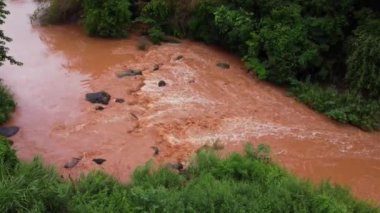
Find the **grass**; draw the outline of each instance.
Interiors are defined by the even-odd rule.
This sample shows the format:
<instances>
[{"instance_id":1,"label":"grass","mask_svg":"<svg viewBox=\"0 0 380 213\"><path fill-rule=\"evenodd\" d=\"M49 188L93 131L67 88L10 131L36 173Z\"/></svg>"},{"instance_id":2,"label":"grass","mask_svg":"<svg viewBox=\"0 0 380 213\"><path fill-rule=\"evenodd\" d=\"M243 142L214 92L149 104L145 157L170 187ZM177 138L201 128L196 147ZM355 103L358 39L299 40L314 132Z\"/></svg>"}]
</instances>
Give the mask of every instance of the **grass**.
<instances>
[{"instance_id":1,"label":"grass","mask_svg":"<svg viewBox=\"0 0 380 213\"><path fill-rule=\"evenodd\" d=\"M11 115L14 111L16 106L16 104L8 88L0 82L0 125L3 124L10 119Z\"/></svg>"},{"instance_id":2,"label":"grass","mask_svg":"<svg viewBox=\"0 0 380 213\"><path fill-rule=\"evenodd\" d=\"M261 145L257 148L247 145L245 155L233 154L223 160L215 152L208 150L202 150L194 157L186 171L179 172L164 166L154 169L153 164L148 163L134 172L131 184L127 185L121 184L113 178L101 172L93 172L86 176L82 176L78 182L73 182L61 179L53 168L43 166L41 161L38 157L30 163L19 162L5 139L0 139L0 161L2 170L0 175L0 212L379 212L380 209L373 204L355 199L348 189L325 182L316 186L307 181L299 179L271 161L268 147Z\"/></svg>"},{"instance_id":3,"label":"grass","mask_svg":"<svg viewBox=\"0 0 380 213\"><path fill-rule=\"evenodd\" d=\"M347 92L339 92L333 88L324 88L320 86L309 83L304 83L296 82L290 89L290 94L296 97L300 101L320 112L325 114L329 117L343 123L349 123L365 130L380 130L380 100L366 99L357 94Z\"/></svg>"}]
</instances>

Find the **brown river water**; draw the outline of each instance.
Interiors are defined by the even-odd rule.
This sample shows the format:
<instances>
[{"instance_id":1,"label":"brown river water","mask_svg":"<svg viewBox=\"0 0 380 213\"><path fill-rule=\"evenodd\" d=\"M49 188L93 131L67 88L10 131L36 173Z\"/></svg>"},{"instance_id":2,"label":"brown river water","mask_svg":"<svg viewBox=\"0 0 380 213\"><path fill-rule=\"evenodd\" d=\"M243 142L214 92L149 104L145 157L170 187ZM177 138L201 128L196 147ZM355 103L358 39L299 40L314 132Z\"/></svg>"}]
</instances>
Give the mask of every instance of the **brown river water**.
<instances>
[{"instance_id":1,"label":"brown river water","mask_svg":"<svg viewBox=\"0 0 380 213\"><path fill-rule=\"evenodd\" d=\"M5 65L0 68L0 76L12 90L19 106L9 125L21 126L19 134L12 138L19 157L24 160L30 160L37 155L42 156L47 164L55 165L63 176L79 177L80 173L96 169L101 169L127 182L132 171L149 160L161 163L185 161L203 144L218 141L225 143L223 153L241 150L245 142L269 144L277 161L301 177L311 178L315 183L327 178L336 183L350 186L356 196L380 202L380 133L367 133L348 125L339 124L310 109L286 95L285 91L263 82L248 74L239 58L213 47L190 41L183 41L179 44L166 44L159 46L150 46L147 51L137 51L138 36L132 36L126 40L107 40L88 38L79 26L61 26L41 27L31 25L29 18L35 8L34 2L25 0L7 0L8 9L11 13L2 27L6 34L14 39L9 45L10 53L25 64L21 67ZM84 100L85 93L104 90L112 95L112 100L104 111L96 111L93 105ZM144 70L142 76L118 79L115 74L129 68ZM63 165L73 157L83 157L77 166L71 169L64 169ZM223 70L215 65L221 61L231 65L231 69ZM92 158L103 158L107 160L103 165L92 163ZM114 98L123 98L127 101L122 104L113 102ZM154 156L152 146L160 148L160 155ZM168 86L158 87L159 80L165 80ZM154 64L160 64L160 70L153 71ZM176 60L182 54L182 59Z\"/></svg>"}]
</instances>

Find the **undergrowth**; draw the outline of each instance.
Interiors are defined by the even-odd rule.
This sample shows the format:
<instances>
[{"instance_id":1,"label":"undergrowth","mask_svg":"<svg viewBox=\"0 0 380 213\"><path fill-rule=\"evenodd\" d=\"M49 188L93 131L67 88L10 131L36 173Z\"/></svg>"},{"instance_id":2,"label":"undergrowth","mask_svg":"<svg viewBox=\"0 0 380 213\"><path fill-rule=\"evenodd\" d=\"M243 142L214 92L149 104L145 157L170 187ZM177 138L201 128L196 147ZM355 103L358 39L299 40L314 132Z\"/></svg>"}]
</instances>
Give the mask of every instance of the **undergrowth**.
<instances>
[{"instance_id":1,"label":"undergrowth","mask_svg":"<svg viewBox=\"0 0 380 213\"><path fill-rule=\"evenodd\" d=\"M325 88L321 86L308 83L304 83L296 82L290 89L290 94L294 96L299 100L314 109L325 114L329 117L343 123L348 123L366 130L380 130L380 100L366 99L359 94L347 91L343 92L339 92L335 89L330 87Z\"/></svg>"},{"instance_id":2,"label":"undergrowth","mask_svg":"<svg viewBox=\"0 0 380 213\"><path fill-rule=\"evenodd\" d=\"M324 182L316 186L307 181L297 178L270 160L268 147L261 145L257 148L247 145L244 155L232 154L224 159L219 157L215 152L208 150L202 150L194 157L186 170L179 172L164 166L154 170L152 163L148 163L134 172L131 184L127 185L121 184L113 178L101 172L93 172L76 182L67 181L60 178L53 168L43 166L41 161L38 157L30 163L19 162L5 139L0 139L0 212L7 212L378 212L379 208L375 204L357 200L351 194L349 189L333 185L328 182Z\"/></svg>"},{"instance_id":3,"label":"undergrowth","mask_svg":"<svg viewBox=\"0 0 380 213\"><path fill-rule=\"evenodd\" d=\"M16 106L15 102L8 88L0 82L0 125L4 123L9 120L11 115L14 111Z\"/></svg>"}]
</instances>

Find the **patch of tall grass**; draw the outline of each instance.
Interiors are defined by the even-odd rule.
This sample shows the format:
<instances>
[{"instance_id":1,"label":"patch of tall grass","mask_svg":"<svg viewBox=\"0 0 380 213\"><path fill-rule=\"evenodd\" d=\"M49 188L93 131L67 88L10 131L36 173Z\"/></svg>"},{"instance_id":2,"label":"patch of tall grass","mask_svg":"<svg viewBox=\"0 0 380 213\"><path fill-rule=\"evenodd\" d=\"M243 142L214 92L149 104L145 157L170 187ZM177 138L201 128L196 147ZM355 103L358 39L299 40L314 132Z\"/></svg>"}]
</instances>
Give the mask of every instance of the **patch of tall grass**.
<instances>
[{"instance_id":1,"label":"patch of tall grass","mask_svg":"<svg viewBox=\"0 0 380 213\"><path fill-rule=\"evenodd\" d=\"M11 115L14 111L16 106L16 104L8 88L0 82L0 125L4 123L9 120Z\"/></svg>"},{"instance_id":2,"label":"patch of tall grass","mask_svg":"<svg viewBox=\"0 0 380 213\"><path fill-rule=\"evenodd\" d=\"M193 159L188 167L183 171L179 172L165 166L158 168L153 167L152 163L148 163L134 172L131 184L127 185L122 184L113 178L101 172L93 172L76 182L66 181L60 178L54 169L44 167L40 159L36 158L31 164L17 161L12 150L5 140L0 139L0 160L2 171L0 178L0 212L7 212L152 212L379 212L379 208L374 204L355 199L348 189L325 182L316 186L307 181L297 178L270 160L268 148L262 145L255 148L248 144L244 155L232 154L225 159L221 158L214 152L207 150L200 151Z\"/></svg>"},{"instance_id":3,"label":"patch of tall grass","mask_svg":"<svg viewBox=\"0 0 380 213\"><path fill-rule=\"evenodd\" d=\"M309 83L295 82L290 88L290 94L294 96L299 100L314 109L325 114L329 117L343 123L349 123L365 130L380 130L380 101L373 99L366 99L360 94L348 91L342 92L338 92L335 88L329 87L325 88L321 86Z\"/></svg>"}]
</instances>

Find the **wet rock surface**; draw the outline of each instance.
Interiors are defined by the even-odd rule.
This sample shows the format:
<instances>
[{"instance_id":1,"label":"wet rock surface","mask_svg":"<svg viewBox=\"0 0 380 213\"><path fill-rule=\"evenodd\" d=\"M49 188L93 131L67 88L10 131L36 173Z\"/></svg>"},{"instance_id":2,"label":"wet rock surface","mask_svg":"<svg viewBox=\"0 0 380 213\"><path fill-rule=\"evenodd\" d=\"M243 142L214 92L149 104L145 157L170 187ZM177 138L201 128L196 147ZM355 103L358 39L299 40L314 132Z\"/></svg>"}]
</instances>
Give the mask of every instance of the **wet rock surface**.
<instances>
[{"instance_id":1,"label":"wet rock surface","mask_svg":"<svg viewBox=\"0 0 380 213\"><path fill-rule=\"evenodd\" d=\"M78 157L80 158L73 158L69 161L66 163L65 162L64 168L69 169L74 168L82 159L82 157Z\"/></svg>"},{"instance_id":2,"label":"wet rock surface","mask_svg":"<svg viewBox=\"0 0 380 213\"><path fill-rule=\"evenodd\" d=\"M230 65L226 63L217 63L216 66L222 69L230 69Z\"/></svg>"},{"instance_id":3,"label":"wet rock surface","mask_svg":"<svg viewBox=\"0 0 380 213\"><path fill-rule=\"evenodd\" d=\"M120 104L125 102L125 99L121 98L116 98L115 101L116 103L120 103Z\"/></svg>"},{"instance_id":4,"label":"wet rock surface","mask_svg":"<svg viewBox=\"0 0 380 213\"><path fill-rule=\"evenodd\" d=\"M111 97L108 93L104 91L100 91L100 92L91 93L87 93L85 97L87 101L94 104L96 103L101 104L108 105L109 101L110 101Z\"/></svg>"},{"instance_id":5,"label":"wet rock surface","mask_svg":"<svg viewBox=\"0 0 380 213\"><path fill-rule=\"evenodd\" d=\"M15 135L19 132L20 128L18 127L14 127L15 126L11 127L0 127L0 136L7 137L11 137Z\"/></svg>"},{"instance_id":6,"label":"wet rock surface","mask_svg":"<svg viewBox=\"0 0 380 213\"><path fill-rule=\"evenodd\" d=\"M159 87L165 87L167 84L164 80L160 80L158 84Z\"/></svg>"},{"instance_id":7,"label":"wet rock surface","mask_svg":"<svg viewBox=\"0 0 380 213\"><path fill-rule=\"evenodd\" d=\"M106 159L98 158L96 158L92 160L94 162L99 165L102 165L105 161L106 163Z\"/></svg>"},{"instance_id":8,"label":"wet rock surface","mask_svg":"<svg viewBox=\"0 0 380 213\"><path fill-rule=\"evenodd\" d=\"M95 110L98 111L103 111L105 108L102 106L99 105L95 107Z\"/></svg>"},{"instance_id":9,"label":"wet rock surface","mask_svg":"<svg viewBox=\"0 0 380 213\"><path fill-rule=\"evenodd\" d=\"M160 151L158 147L157 146L153 146L150 148L152 148L154 152L154 156L155 156L159 155Z\"/></svg>"},{"instance_id":10,"label":"wet rock surface","mask_svg":"<svg viewBox=\"0 0 380 213\"><path fill-rule=\"evenodd\" d=\"M158 71L160 69L160 65L159 64L155 64L153 67L153 71Z\"/></svg>"},{"instance_id":11,"label":"wet rock surface","mask_svg":"<svg viewBox=\"0 0 380 213\"><path fill-rule=\"evenodd\" d=\"M131 77L135 76L139 76L143 75L142 72L142 70L134 69L129 69L127 70L126 70L116 74L118 78Z\"/></svg>"}]
</instances>

